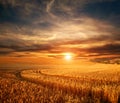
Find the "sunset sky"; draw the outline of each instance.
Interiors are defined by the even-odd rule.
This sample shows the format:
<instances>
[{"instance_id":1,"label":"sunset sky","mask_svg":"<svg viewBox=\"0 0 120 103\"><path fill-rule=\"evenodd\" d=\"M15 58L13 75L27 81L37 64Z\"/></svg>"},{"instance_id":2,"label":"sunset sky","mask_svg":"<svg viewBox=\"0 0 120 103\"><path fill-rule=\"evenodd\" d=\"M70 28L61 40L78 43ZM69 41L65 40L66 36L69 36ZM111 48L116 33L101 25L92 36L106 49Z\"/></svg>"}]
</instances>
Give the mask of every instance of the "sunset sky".
<instances>
[{"instance_id":1,"label":"sunset sky","mask_svg":"<svg viewBox=\"0 0 120 103\"><path fill-rule=\"evenodd\" d=\"M20 58L44 58L44 60L55 59L60 59L64 57L64 53L72 53L75 59L79 60L83 58L85 59L108 58L120 58L120 0L0 0L0 55L1 61L7 58L11 59L12 58L16 58L16 60Z\"/></svg>"}]
</instances>

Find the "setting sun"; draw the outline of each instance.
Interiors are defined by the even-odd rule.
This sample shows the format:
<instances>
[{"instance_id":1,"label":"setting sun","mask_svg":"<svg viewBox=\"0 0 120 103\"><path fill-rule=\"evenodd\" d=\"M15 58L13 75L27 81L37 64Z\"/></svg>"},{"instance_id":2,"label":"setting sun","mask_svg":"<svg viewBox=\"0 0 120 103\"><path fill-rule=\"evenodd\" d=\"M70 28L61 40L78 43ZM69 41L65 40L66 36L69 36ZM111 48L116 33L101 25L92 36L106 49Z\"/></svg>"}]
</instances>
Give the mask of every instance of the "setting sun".
<instances>
[{"instance_id":1,"label":"setting sun","mask_svg":"<svg viewBox=\"0 0 120 103\"><path fill-rule=\"evenodd\" d=\"M66 60L71 60L72 58L72 54L70 53L66 53L65 52L64 57Z\"/></svg>"}]
</instances>

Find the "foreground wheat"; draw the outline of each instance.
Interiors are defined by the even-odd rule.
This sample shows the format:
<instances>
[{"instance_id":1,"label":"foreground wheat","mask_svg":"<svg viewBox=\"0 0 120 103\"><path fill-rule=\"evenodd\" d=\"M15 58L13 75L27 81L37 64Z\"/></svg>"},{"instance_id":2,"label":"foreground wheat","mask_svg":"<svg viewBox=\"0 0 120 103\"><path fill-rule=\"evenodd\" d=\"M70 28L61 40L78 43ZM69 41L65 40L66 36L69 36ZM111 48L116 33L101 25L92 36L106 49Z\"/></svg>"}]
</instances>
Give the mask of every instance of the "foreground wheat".
<instances>
[{"instance_id":1,"label":"foreground wheat","mask_svg":"<svg viewBox=\"0 0 120 103\"><path fill-rule=\"evenodd\" d=\"M44 87L40 85L24 81L20 81L13 79L0 78L0 103L67 103L65 102L71 103L71 102L75 103L79 103L79 98L75 97L72 95L70 95L61 91L55 89L51 89L46 87Z\"/></svg>"},{"instance_id":2,"label":"foreground wheat","mask_svg":"<svg viewBox=\"0 0 120 103\"><path fill-rule=\"evenodd\" d=\"M120 101L120 73L119 71L109 72L108 73L100 72L84 73L79 76L75 77L70 76L54 75L50 75L41 73L41 70L37 69L39 70L30 70L22 71L21 73L22 77L28 80L36 83L41 84L44 86L50 87L50 88L58 90L62 90L64 93L73 95L78 98L80 103L119 103Z\"/></svg>"}]
</instances>

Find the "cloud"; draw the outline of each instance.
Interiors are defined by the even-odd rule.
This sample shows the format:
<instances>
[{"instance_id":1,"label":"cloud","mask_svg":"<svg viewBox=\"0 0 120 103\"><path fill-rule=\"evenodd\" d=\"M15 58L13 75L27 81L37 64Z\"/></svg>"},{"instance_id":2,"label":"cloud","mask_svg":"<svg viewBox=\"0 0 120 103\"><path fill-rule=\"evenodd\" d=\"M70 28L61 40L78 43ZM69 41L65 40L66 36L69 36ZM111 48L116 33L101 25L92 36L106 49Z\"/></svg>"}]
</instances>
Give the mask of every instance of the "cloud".
<instances>
[{"instance_id":1,"label":"cloud","mask_svg":"<svg viewBox=\"0 0 120 103\"><path fill-rule=\"evenodd\" d=\"M118 54L120 54L120 44L105 44L104 46L100 46L92 48L90 48L89 47L88 52L97 53L101 53L102 56L102 53L115 54L113 55Z\"/></svg>"},{"instance_id":2,"label":"cloud","mask_svg":"<svg viewBox=\"0 0 120 103\"><path fill-rule=\"evenodd\" d=\"M118 57L111 57L107 58L109 57L105 58L107 57L101 58L95 58L90 60L93 62L95 62L107 64L120 64L120 56L116 56Z\"/></svg>"},{"instance_id":3,"label":"cloud","mask_svg":"<svg viewBox=\"0 0 120 103\"><path fill-rule=\"evenodd\" d=\"M7 39L5 39L1 41L0 47L2 48L6 48L6 52L9 51L7 49L11 49L18 52L27 51L32 52L36 51L34 52L41 51L48 51L53 47L51 45L47 44L33 44L29 43L31 42L27 43L24 41L16 39L18 40Z\"/></svg>"},{"instance_id":4,"label":"cloud","mask_svg":"<svg viewBox=\"0 0 120 103\"><path fill-rule=\"evenodd\" d=\"M86 52L87 56L89 51L90 54L88 55L92 55L92 53L96 53L100 55L105 55L106 52L110 53L110 51L102 51L101 49L102 49L106 50L103 47L109 43L113 42L113 45L116 45L116 43L119 43L120 38L119 30L113 26L108 24L109 23L99 21L91 18L86 17L82 17L82 18L77 21L82 20L81 21L81 23L76 23L76 20L73 19L72 21L62 22L61 23L59 26L51 28L51 31L53 28L53 31L49 32L50 29L48 29L48 31L36 29L31 30L27 32L23 32L27 30L26 29L25 27L23 28L16 27L16 32L15 30L11 31L13 29L12 27L10 31L10 29L11 25L9 25L8 29L4 27L3 28L2 30L4 30L4 28L9 31L8 34L6 31L6 35L2 35L0 36L1 40L0 43L0 47L12 49L17 52L23 52L27 51L32 52L44 52L42 51L53 53L59 53L63 52L70 51L80 54L82 53L83 57ZM46 22L45 25L47 24ZM63 23L63 27L62 25Z\"/></svg>"},{"instance_id":5,"label":"cloud","mask_svg":"<svg viewBox=\"0 0 120 103\"><path fill-rule=\"evenodd\" d=\"M6 0L0 0L0 53L3 54L8 54L14 52L20 53L25 52L30 52L41 53L45 52L54 54L58 52L58 54L63 52L70 51L77 53L79 54L77 55L89 56L112 55L110 54L119 55L120 33L119 24L119 19L120 15L119 14L120 10L119 1L117 0L81 0L34 0L30 1ZM20 56L25 56L22 54L20 54Z\"/></svg>"},{"instance_id":6,"label":"cloud","mask_svg":"<svg viewBox=\"0 0 120 103\"><path fill-rule=\"evenodd\" d=\"M1 46L0 51L0 55L7 55L13 52L15 51L12 49L6 48L2 48Z\"/></svg>"},{"instance_id":7,"label":"cloud","mask_svg":"<svg viewBox=\"0 0 120 103\"><path fill-rule=\"evenodd\" d=\"M52 7L52 5L53 5L55 0L52 0L47 4L46 8L46 12L49 13Z\"/></svg>"},{"instance_id":8,"label":"cloud","mask_svg":"<svg viewBox=\"0 0 120 103\"><path fill-rule=\"evenodd\" d=\"M1 0L0 3L0 22L8 22L16 24L21 24L22 26L22 24L26 25L24 24L28 25L32 22L31 21L35 20L36 18L40 18L44 16L45 11L44 9L45 7L44 2L38 2L38 0L32 1L26 1L10 0Z\"/></svg>"}]
</instances>

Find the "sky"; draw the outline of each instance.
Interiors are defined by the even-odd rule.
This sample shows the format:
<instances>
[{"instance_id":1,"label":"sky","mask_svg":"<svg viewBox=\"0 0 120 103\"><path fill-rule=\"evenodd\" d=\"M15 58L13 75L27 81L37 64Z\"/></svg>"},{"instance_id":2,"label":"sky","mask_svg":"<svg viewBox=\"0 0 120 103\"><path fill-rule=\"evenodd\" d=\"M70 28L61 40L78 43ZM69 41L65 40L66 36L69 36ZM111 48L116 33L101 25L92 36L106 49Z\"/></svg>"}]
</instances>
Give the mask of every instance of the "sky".
<instances>
[{"instance_id":1,"label":"sky","mask_svg":"<svg viewBox=\"0 0 120 103\"><path fill-rule=\"evenodd\" d=\"M74 59L78 60L83 58L86 59L109 58L116 58L120 59L120 0L0 0L0 58L4 59L5 58L39 58L56 59L62 58L63 54L67 52L74 54Z\"/></svg>"}]
</instances>

